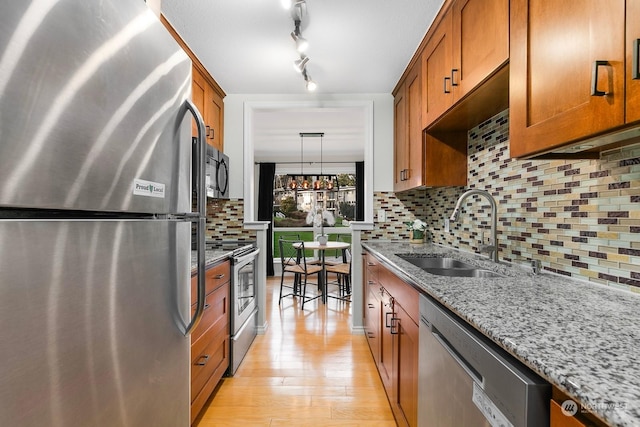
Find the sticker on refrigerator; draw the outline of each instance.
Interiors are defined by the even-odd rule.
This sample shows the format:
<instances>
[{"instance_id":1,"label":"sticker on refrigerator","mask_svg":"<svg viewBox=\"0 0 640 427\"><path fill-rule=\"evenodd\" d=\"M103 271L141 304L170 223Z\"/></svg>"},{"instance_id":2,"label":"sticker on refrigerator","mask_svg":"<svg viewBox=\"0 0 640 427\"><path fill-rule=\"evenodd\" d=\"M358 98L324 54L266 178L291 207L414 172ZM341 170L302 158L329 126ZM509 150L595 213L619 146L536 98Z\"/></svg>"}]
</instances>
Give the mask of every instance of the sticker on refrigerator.
<instances>
[{"instance_id":1,"label":"sticker on refrigerator","mask_svg":"<svg viewBox=\"0 0 640 427\"><path fill-rule=\"evenodd\" d=\"M475 381L473 384L473 393L472 400L488 421L492 427L514 427L513 425L496 406Z\"/></svg>"},{"instance_id":2,"label":"sticker on refrigerator","mask_svg":"<svg viewBox=\"0 0 640 427\"><path fill-rule=\"evenodd\" d=\"M134 179L133 188L133 193L134 195L150 197L161 198L165 198L165 185L161 183L154 182L138 179Z\"/></svg>"}]
</instances>

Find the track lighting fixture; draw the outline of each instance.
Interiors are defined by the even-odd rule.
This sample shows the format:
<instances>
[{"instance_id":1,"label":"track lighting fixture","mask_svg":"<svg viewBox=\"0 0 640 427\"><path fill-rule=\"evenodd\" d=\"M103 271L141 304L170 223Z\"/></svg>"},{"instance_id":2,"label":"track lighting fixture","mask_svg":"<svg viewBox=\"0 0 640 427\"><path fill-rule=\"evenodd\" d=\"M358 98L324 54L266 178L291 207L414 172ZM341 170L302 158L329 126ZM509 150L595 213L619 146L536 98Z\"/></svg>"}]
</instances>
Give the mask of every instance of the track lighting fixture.
<instances>
[{"instance_id":1,"label":"track lighting fixture","mask_svg":"<svg viewBox=\"0 0 640 427\"><path fill-rule=\"evenodd\" d=\"M303 71L305 71L306 64L309 62L309 58L307 56L301 55L299 60L294 61L294 69L298 72L303 73Z\"/></svg>"},{"instance_id":2,"label":"track lighting fixture","mask_svg":"<svg viewBox=\"0 0 640 427\"><path fill-rule=\"evenodd\" d=\"M281 0L284 8L287 9L296 8L290 13L294 22L294 29L290 34L296 45L296 49L300 55L299 59L294 61L294 69L298 72L302 74L305 81L307 90L312 91L316 90L317 84L311 79L306 70L307 63L309 62L309 57L304 54L308 46L308 41L302 36L301 27L303 14L306 14L306 0Z\"/></svg>"},{"instance_id":3,"label":"track lighting fixture","mask_svg":"<svg viewBox=\"0 0 640 427\"><path fill-rule=\"evenodd\" d=\"M302 37L300 29L300 20L295 20L295 28L293 32L291 34L292 39L295 41L297 50L300 53L302 53L307 49L308 45L308 41L304 38Z\"/></svg>"},{"instance_id":4,"label":"track lighting fixture","mask_svg":"<svg viewBox=\"0 0 640 427\"><path fill-rule=\"evenodd\" d=\"M297 6L301 6L307 2L304 0L281 0L281 3L284 9L288 10L292 8L290 7Z\"/></svg>"},{"instance_id":5,"label":"track lighting fixture","mask_svg":"<svg viewBox=\"0 0 640 427\"><path fill-rule=\"evenodd\" d=\"M315 91L317 87L317 85L311 78L307 72L305 67L302 72L304 80L305 80L307 90L311 92Z\"/></svg>"}]
</instances>

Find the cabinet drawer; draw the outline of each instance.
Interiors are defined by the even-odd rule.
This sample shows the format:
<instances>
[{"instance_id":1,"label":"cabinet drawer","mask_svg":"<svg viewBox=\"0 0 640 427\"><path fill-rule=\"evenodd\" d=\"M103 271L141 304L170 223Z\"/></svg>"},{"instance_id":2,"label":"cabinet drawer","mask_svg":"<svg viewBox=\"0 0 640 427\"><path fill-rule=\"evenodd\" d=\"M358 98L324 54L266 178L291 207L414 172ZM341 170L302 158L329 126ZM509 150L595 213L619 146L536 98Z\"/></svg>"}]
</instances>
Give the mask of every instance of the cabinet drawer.
<instances>
[{"instance_id":1,"label":"cabinet drawer","mask_svg":"<svg viewBox=\"0 0 640 427\"><path fill-rule=\"evenodd\" d=\"M200 322L191 335L191 341L192 345L211 327L216 324L229 325L229 283L226 283L207 295L205 299L205 308ZM195 311L195 304L192 307L192 315Z\"/></svg>"},{"instance_id":2,"label":"cabinet drawer","mask_svg":"<svg viewBox=\"0 0 640 427\"><path fill-rule=\"evenodd\" d=\"M369 254L365 254L365 268L367 269L367 273L369 278L374 281L377 281L378 275L379 262L371 255Z\"/></svg>"},{"instance_id":3,"label":"cabinet drawer","mask_svg":"<svg viewBox=\"0 0 640 427\"><path fill-rule=\"evenodd\" d=\"M203 335L201 341L203 345L192 345L191 381L191 394L192 402L194 401L214 372L221 371L221 375L228 368L229 358L229 339L228 328L220 328L212 327Z\"/></svg>"},{"instance_id":4,"label":"cabinet drawer","mask_svg":"<svg viewBox=\"0 0 640 427\"><path fill-rule=\"evenodd\" d=\"M206 288L205 295L207 295L222 284L230 281L230 261L226 260L209 268L205 272ZM193 275L191 279L191 303L194 304L197 300L197 275Z\"/></svg>"},{"instance_id":5,"label":"cabinet drawer","mask_svg":"<svg viewBox=\"0 0 640 427\"><path fill-rule=\"evenodd\" d=\"M410 285L399 278L390 271L383 267L381 267L379 271L379 282L388 292L394 298L396 303L400 305L407 313L412 320L417 324L419 321L419 292Z\"/></svg>"}]
</instances>

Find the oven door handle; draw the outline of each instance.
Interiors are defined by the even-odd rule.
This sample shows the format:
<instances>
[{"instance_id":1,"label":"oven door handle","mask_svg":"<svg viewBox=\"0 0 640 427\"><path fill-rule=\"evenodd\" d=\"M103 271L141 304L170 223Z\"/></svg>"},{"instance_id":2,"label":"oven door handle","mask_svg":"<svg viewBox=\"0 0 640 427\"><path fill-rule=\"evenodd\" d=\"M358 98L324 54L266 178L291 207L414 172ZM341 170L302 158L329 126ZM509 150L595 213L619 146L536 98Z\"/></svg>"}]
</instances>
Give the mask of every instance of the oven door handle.
<instances>
[{"instance_id":1,"label":"oven door handle","mask_svg":"<svg viewBox=\"0 0 640 427\"><path fill-rule=\"evenodd\" d=\"M253 250L247 254L244 255L236 258L233 258L234 264L240 264L255 257L260 251L260 248L255 248L257 249Z\"/></svg>"}]
</instances>

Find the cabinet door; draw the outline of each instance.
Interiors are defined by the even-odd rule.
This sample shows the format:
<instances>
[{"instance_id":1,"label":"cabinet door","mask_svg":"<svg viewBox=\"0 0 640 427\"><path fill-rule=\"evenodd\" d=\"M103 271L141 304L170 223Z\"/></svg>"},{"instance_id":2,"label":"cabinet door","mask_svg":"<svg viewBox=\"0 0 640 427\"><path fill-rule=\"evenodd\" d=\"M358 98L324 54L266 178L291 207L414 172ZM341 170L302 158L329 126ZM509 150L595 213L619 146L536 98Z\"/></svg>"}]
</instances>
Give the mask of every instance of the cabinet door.
<instances>
[{"instance_id":1,"label":"cabinet door","mask_svg":"<svg viewBox=\"0 0 640 427\"><path fill-rule=\"evenodd\" d=\"M409 142L407 124L407 114L408 106L406 94L406 86L404 83L395 95L394 102L394 191L401 191L406 189L406 182L405 177L407 173L408 166L408 146Z\"/></svg>"},{"instance_id":2,"label":"cabinet door","mask_svg":"<svg viewBox=\"0 0 640 427\"><path fill-rule=\"evenodd\" d=\"M205 122L206 125L207 119L205 111L205 105L206 93L208 84L202 75L196 67L192 67L192 100L195 106L197 107ZM192 135L197 137L197 126L195 120L192 120Z\"/></svg>"},{"instance_id":3,"label":"cabinet door","mask_svg":"<svg viewBox=\"0 0 640 427\"><path fill-rule=\"evenodd\" d=\"M444 16L426 45L422 57L422 128L425 128L446 111L453 103L453 96L451 82L452 58L452 22L451 13L449 10Z\"/></svg>"},{"instance_id":4,"label":"cabinet door","mask_svg":"<svg viewBox=\"0 0 640 427\"><path fill-rule=\"evenodd\" d=\"M577 418L570 416L565 415L562 411L561 407L558 403L551 399L550 404L550 427L586 427L586 425Z\"/></svg>"},{"instance_id":5,"label":"cabinet door","mask_svg":"<svg viewBox=\"0 0 640 427\"><path fill-rule=\"evenodd\" d=\"M208 93L206 111L207 109L207 123L210 127L209 133L207 138L207 142L223 153L223 101L214 91L210 86Z\"/></svg>"},{"instance_id":6,"label":"cabinet door","mask_svg":"<svg viewBox=\"0 0 640 427\"><path fill-rule=\"evenodd\" d=\"M509 59L509 0L458 0L453 6L452 14L454 39L453 48L453 56L452 83L455 102L461 99Z\"/></svg>"},{"instance_id":7,"label":"cabinet door","mask_svg":"<svg viewBox=\"0 0 640 427\"><path fill-rule=\"evenodd\" d=\"M626 96L626 122L631 123L640 120L640 0L627 0L626 8L627 30L626 43L627 55L626 59L627 67Z\"/></svg>"},{"instance_id":8,"label":"cabinet door","mask_svg":"<svg viewBox=\"0 0 640 427\"><path fill-rule=\"evenodd\" d=\"M394 368L393 363L394 357L394 353L392 327L392 319L394 316L394 305L393 300L389 294L381 290L381 297L379 305L381 314L380 316L381 320L380 332L379 336L380 340L380 358L378 366L379 372L390 401L394 402Z\"/></svg>"},{"instance_id":9,"label":"cabinet door","mask_svg":"<svg viewBox=\"0 0 640 427\"><path fill-rule=\"evenodd\" d=\"M396 303L395 310L395 315L396 319L394 326L396 334L395 348L394 349L397 361L397 365L396 382L397 386L396 399L396 405L408 425L413 427L418 425L417 420L418 390L418 372L419 330L418 326L401 306Z\"/></svg>"},{"instance_id":10,"label":"cabinet door","mask_svg":"<svg viewBox=\"0 0 640 427\"><path fill-rule=\"evenodd\" d=\"M405 177L406 188L414 188L423 184L423 148L421 110L421 99L422 95L421 86L421 65L419 60L413 67L406 80L406 94L408 111L407 112L407 140L408 138L406 162L408 172Z\"/></svg>"},{"instance_id":11,"label":"cabinet door","mask_svg":"<svg viewBox=\"0 0 640 427\"><path fill-rule=\"evenodd\" d=\"M600 0L511 0L510 44L510 131L511 157L518 157L549 150L571 141L576 141L606 130L624 123L624 44L625 0L611 0L606 2L606 8ZM600 66L597 61L607 61Z\"/></svg>"}]
</instances>

